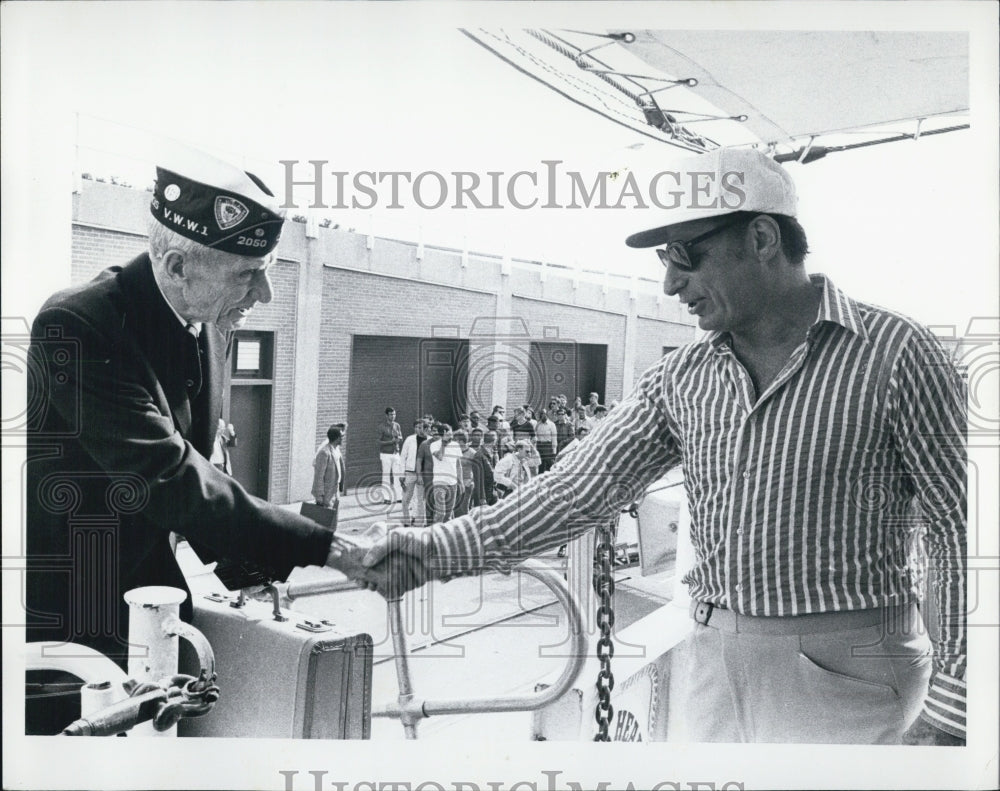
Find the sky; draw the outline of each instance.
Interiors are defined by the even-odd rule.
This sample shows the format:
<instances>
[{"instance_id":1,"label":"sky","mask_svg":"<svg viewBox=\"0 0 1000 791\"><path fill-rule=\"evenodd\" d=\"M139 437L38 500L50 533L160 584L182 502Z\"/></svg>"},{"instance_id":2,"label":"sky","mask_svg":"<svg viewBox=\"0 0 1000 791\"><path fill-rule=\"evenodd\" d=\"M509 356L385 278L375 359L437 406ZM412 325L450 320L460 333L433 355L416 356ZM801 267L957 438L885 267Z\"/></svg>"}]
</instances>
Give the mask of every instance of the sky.
<instances>
[{"instance_id":1,"label":"sky","mask_svg":"<svg viewBox=\"0 0 1000 791\"><path fill-rule=\"evenodd\" d=\"M48 294L69 282L73 174L85 171L142 185L151 183L153 161L179 141L240 161L273 184L283 176L279 160L323 160L339 171L517 171L560 159L568 169L618 168L640 159L669 166L676 152L594 116L512 69L456 31L463 26L638 28L825 29L970 30L972 130L789 165L799 190L802 220L813 250L806 267L826 273L853 296L895 308L926 323L964 333L971 319L998 317L997 54L995 7L988 3L464 3L5 3L0 5L2 188L2 304L5 329L32 317ZM398 212L331 212L334 223L391 236L423 235L423 241L656 279L662 269L653 253L626 249L623 236L652 224L642 211L420 210ZM909 756L904 774L865 771L857 753L834 749L790 751L760 747L752 754L728 750L725 770L749 782L771 768L768 787L791 787L820 766L833 787L870 787L906 776L931 785L985 773L989 758L969 769L961 756ZM449 760L453 778L470 777L488 757L496 773L544 782L526 746L502 755L458 748ZM377 745L354 745L348 758L326 745L283 745L281 756L304 771L347 759L371 777L385 763ZM224 764L206 753L206 775L219 787L233 787L231 766L275 784L273 753L263 750ZM591 753L552 748L563 766L609 780L634 765L628 757L610 765ZM695 749L663 759L674 779L700 777L699 767L719 767L714 753ZM51 768L73 783L73 767L122 759L103 744ZM412 777L442 778L427 754L396 745ZM4 439L4 493L17 492L20 471L7 458L18 450ZM191 766L174 744L160 752L179 772ZM16 497L4 497L4 525L20 524ZM159 774L165 788L182 784L168 774ZM4 574L5 595L13 576Z\"/></svg>"},{"instance_id":2,"label":"sky","mask_svg":"<svg viewBox=\"0 0 1000 791\"><path fill-rule=\"evenodd\" d=\"M15 209L4 245L28 251L38 246L31 230L69 207L70 173L87 172L141 186L151 183L155 158L176 142L189 143L245 164L274 186L286 176L280 160L298 161L294 178L309 177L308 159L323 160L325 171L477 172L541 171L543 160L560 160L564 170L618 169L636 160L666 170L680 151L617 126L519 73L455 29L481 21L467 5L393 4L391 10L358 5L278 3L40 4L6 4L4 21L21 25L25 33L4 42L5 102L17 111L3 114L5 149L24 153L4 164L4 186L19 194L25 185L45 198ZM838 155L804 166L789 166L800 188L802 219L815 251L809 263L861 298L899 309L926 323L960 325L995 308L996 262L995 215L995 124L985 123L972 130ZM655 255L625 248L622 237L651 223L641 210L489 210L421 209L410 200L405 210L329 210L318 213L343 227L392 236L652 279L661 277ZM691 25L745 25L744 15L704 14L709 4L694 4ZM29 290L20 312L30 314L47 292L47 279ZM619 10L588 22L593 27L624 25L630 13ZM755 25L796 25L794 14L759 18ZM973 80L973 98L983 94L995 105L991 83ZM942 17L910 15L908 27L933 26ZM946 260L948 275L914 276L915 268L937 268ZM585 29L592 11L587 3L573 20ZM448 24L424 8L448 8ZM66 273L55 264L45 270L56 281ZM311 198L299 189L295 203L304 206ZM50 255L53 263L65 259L64 249ZM57 241L65 248L68 226Z\"/></svg>"}]
</instances>

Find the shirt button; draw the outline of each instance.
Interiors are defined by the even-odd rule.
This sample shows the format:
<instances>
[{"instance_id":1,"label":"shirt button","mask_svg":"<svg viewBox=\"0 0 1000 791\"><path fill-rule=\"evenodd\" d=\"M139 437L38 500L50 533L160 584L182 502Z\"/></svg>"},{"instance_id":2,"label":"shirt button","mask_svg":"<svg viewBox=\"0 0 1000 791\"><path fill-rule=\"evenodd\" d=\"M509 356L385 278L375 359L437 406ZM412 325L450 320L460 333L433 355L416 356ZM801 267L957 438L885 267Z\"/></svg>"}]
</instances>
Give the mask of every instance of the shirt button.
<instances>
[{"instance_id":1,"label":"shirt button","mask_svg":"<svg viewBox=\"0 0 1000 791\"><path fill-rule=\"evenodd\" d=\"M750 476L750 472L745 470L742 474L742 476L745 480L749 480Z\"/></svg>"},{"instance_id":2,"label":"shirt button","mask_svg":"<svg viewBox=\"0 0 1000 791\"><path fill-rule=\"evenodd\" d=\"M739 535L743 535L744 533L744 529L741 527L737 529L737 534Z\"/></svg>"},{"instance_id":3,"label":"shirt button","mask_svg":"<svg viewBox=\"0 0 1000 791\"><path fill-rule=\"evenodd\" d=\"M186 379L186 386L191 389L194 385L194 381L192 379L188 379L187 381Z\"/></svg>"},{"instance_id":4,"label":"shirt button","mask_svg":"<svg viewBox=\"0 0 1000 791\"><path fill-rule=\"evenodd\" d=\"M736 589L737 592L741 592L743 589L743 585L741 584L737 584L735 589Z\"/></svg>"}]
</instances>

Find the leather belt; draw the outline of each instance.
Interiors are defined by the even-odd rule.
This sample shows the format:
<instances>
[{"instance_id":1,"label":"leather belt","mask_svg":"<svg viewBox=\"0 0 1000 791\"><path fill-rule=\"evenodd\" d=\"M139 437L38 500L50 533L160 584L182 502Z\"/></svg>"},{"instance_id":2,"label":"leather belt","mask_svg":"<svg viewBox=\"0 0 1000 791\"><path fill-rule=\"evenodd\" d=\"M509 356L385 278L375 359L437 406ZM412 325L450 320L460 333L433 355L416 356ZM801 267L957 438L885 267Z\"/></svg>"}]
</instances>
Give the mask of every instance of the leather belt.
<instances>
[{"instance_id":1,"label":"leather belt","mask_svg":"<svg viewBox=\"0 0 1000 791\"><path fill-rule=\"evenodd\" d=\"M914 606L910 603L887 607L858 610L808 614L793 616L752 616L742 615L710 603L694 600L689 607L690 615L697 623L727 632L772 635L810 634L862 628L884 623L891 623Z\"/></svg>"}]
</instances>

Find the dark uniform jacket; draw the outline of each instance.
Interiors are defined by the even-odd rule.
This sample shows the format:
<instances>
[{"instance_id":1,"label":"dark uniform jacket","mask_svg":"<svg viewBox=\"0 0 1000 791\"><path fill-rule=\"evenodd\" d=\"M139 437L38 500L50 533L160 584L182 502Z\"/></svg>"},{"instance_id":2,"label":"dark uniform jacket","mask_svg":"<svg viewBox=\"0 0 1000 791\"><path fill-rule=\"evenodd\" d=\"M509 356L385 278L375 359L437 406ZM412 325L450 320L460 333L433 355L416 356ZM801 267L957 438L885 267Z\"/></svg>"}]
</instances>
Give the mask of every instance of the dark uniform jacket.
<instances>
[{"instance_id":1,"label":"dark uniform jacket","mask_svg":"<svg viewBox=\"0 0 1000 791\"><path fill-rule=\"evenodd\" d=\"M254 497L209 462L220 414L228 338L212 325L204 324L199 338L189 334L158 290L147 254L122 267L110 267L89 284L58 293L46 302L34 323L29 354L29 431L26 485L28 640L71 641L88 645L126 665L127 610L122 594L135 587L154 585L187 588L168 541L170 530L187 537L206 561L224 557L252 562L278 579L285 579L293 567L325 563L332 535L310 521ZM191 615L190 598L182 608L182 617Z\"/></svg>"},{"instance_id":2,"label":"dark uniform jacket","mask_svg":"<svg viewBox=\"0 0 1000 791\"><path fill-rule=\"evenodd\" d=\"M495 488L494 469L497 460L495 452L491 451L484 444L477 448L473 458L474 484L474 496L477 504L493 504L497 501Z\"/></svg>"}]
</instances>

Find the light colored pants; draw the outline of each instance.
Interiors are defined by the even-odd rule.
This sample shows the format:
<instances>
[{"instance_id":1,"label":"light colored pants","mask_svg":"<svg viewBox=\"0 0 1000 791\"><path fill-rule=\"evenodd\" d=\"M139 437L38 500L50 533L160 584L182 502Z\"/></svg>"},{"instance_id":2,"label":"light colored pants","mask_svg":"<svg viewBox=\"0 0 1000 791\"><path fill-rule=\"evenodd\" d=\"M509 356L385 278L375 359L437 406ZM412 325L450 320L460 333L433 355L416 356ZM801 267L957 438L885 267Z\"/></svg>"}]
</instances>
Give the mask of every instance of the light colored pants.
<instances>
[{"instance_id":1,"label":"light colored pants","mask_svg":"<svg viewBox=\"0 0 1000 791\"><path fill-rule=\"evenodd\" d=\"M723 630L696 623L691 637L670 652L667 740L683 742L730 742L899 744L901 735L919 715L931 670L930 643L916 604L886 609L894 621L860 628L804 634L757 634Z\"/></svg>"},{"instance_id":2,"label":"light colored pants","mask_svg":"<svg viewBox=\"0 0 1000 791\"><path fill-rule=\"evenodd\" d=\"M380 452L380 459L382 471L382 480L383 496L392 503L401 499L402 495L401 489L403 473L402 460L400 454L396 453L390 454Z\"/></svg>"},{"instance_id":3,"label":"light colored pants","mask_svg":"<svg viewBox=\"0 0 1000 791\"><path fill-rule=\"evenodd\" d=\"M417 518L422 524L425 518L424 509L424 488L421 480L414 471L405 471L403 485L402 506L403 518L407 521L412 517ZM415 503L412 508L410 502Z\"/></svg>"},{"instance_id":4,"label":"light colored pants","mask_svg":"<svg viewBox=\"0 0 1000 791\"><path fill-rule=\"evenodd\" d=\"M457 495L457 484L446 484L434 483L431 490L431 501L433 512L433 520L435 523L447 521L453 518Z\"/></svg>"}]
</instances>

